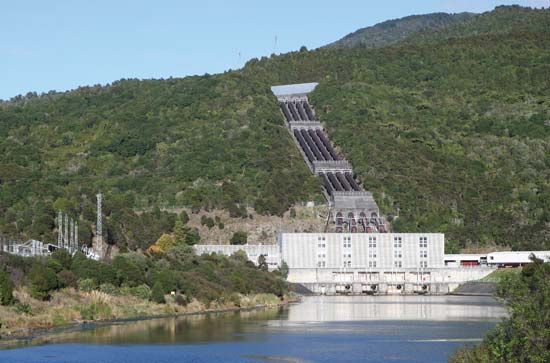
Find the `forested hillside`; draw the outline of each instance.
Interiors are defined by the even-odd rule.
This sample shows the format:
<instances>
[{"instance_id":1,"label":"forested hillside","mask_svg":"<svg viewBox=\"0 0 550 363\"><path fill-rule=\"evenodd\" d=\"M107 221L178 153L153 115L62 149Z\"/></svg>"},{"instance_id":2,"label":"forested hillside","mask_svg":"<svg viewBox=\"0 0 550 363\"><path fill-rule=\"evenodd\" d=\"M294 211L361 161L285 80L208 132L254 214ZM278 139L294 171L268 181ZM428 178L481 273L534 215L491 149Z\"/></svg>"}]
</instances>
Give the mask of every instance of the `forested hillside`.
<instances>
[{"instance_id":1,"label":"forested hillside","mask_svg":"<svg viewBox=\"0 0 550 363\"><path fill-rule=\"evenodd\" d=\"M328 47L356 47L371 48L385 46L396 43L415 36L422 31L430 33L438 29L444 28L456 23L463 22L473 18L476 14L470 13L446 14L448 13L431 13L433 14L413 15L398 19L388 20L370 27L363 28L356 31L335 42L328 45Z\"/></svg>"},{"instance_id":2,"label":"forested hillside","mask_svg":"<svg viewBox=\"0 0 550 363\"><path fill-rule=\"evenodd\" d=\"M438 231L447 233L450 249L495 243L520 248L550 248L550 36L550 11L503 7L435 32L423 32L398 44L371 49L362 48L305 50L248 62L243 69L218 75L151 81L123 80L106 87L86 87L69 93L22 97L0 106L0 233L51 240L55 209L63 209L80 218L89 240L95 192L104 191L111 243L144 248L172 226L174 217L159 211L137 215L132 210L166 206L189 206L195 209L217 207L235 210L246 204L265 214L281 214L294 203L315 198L321 200L320 185L309 173L287 131L269 87L276 84L316 81L321 83L311 98L331 137L354 166L359 178L372 192L397 231Z\"/></svg>"}]
</instances>

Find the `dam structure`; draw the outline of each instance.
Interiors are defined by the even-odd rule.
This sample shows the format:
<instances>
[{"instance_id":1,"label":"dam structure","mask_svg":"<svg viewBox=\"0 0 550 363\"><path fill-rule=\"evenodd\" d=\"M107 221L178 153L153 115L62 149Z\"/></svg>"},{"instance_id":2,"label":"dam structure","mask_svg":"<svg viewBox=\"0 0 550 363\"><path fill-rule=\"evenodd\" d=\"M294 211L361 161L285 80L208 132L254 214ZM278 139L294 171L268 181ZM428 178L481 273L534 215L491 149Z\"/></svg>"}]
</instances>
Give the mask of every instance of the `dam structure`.
<instances>
[{"instance_id":1,"label":"dam structure","mask_svg":"<svg viewBox=\"0 0 550 363\"><path fill-rule=\"evenodd\" d=\"M282 114L285 118L287 127L310 170L319 177L323 186L323 192L328 202L330 209L335 232L366 233L385 233L389 229L386 220L380 215L380 211L371 192L365 191L355 179L351 165L341 154L336 151L316 116L313 108L309 102L307 95L316 88L317 83L305 83L270 87L272 91L277 98Z\"/></svg>"},{"instance_id":2,"label":"dam structure","mask_svg":"<svg viewBox=\"0 0 550 363\"><path fill-rule=\"evenodd\" d=\"M441 233L392 233L371 193L365 190L355 178L351 165L332 145L308 99L308 94L314 90L318 83L305 83L271 87L272 91L277 98L281 112L291 136L311 171L319 177L330 209L331 231L307 233L279 233L275 244L217 245L194 245L196 252L200 254L216 253L229 256L239 251L246 253L248 259L256 264L261 255L271 271L284 265L288 267L287 281L300 285L301 289L316 294L339 294L348 295L371 294L449 294L463 283L480 279L501 267L521 266L529 262L532 253L545 260L550 260L550 252L498 252L481 255L461 254L445 255L445 236Z\"/></svg>"}]
</instances>

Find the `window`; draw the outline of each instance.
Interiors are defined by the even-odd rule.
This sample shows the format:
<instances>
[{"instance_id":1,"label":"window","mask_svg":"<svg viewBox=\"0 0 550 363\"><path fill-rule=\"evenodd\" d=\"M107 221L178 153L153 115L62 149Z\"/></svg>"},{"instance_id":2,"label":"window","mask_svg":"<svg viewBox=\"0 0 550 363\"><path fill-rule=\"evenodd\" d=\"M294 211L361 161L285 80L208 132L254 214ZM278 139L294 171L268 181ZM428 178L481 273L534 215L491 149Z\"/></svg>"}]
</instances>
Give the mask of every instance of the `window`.
<instances>
[{"instance_id":1,"label":"window","mask_svg":"<svg viewBox=\"0 0 550 363\"><path fill-rule=\"evenodd\" d=\"M421 251L420 252L420 257L423 258L427 258L428 254L427 255L427 251L423 250Z\"/></svg>"},{"instance_id":2,"label":"window","mask_svg":"<svg viewBox=\"0 0 550 363\"><path fill-rule=\"evenodd\" d=\"M350 254L343 254L343 266L346 267L351 267L351 259L352 255Z\"/></svg>"},{"instance_id":3,"label":"window","mask_svg":"<svg viewBox=\"0 0 550 363\"><path fill-rule=\"evenodd\" d=\"M343 247L346 248L351 248L351 237L344 237L343 242Z\"/></svg>"},{"instance_id":4,"label":"window","mask_svg":"<svg viewBox=\"0 0 550 363\"><path fill-rule=\"evenodd\" d=\"M419 241L420 245L420 248L427 248L427 237L420 237Z\"/></svg>"},{"instance_id":5,"label":"window","mask_svg":"<svg viewBox=\"0 0 550 363\"><path fill-rule=\"evenodd\" d=\"M324 243L318 243L318 248L326 248L326 244Z\"/></svg>"},{"instance_id":6,"label":"window","mask_svg":"<svg viewBox=\"0 0 550 363\"><path fill-rule=\"evenodd\" d=\"M394 250L394 258L402 258L402 251L400 250Z\"/></svg>"},{"instance_id":7,"label":"window","mask_svg":"<svg viewBox=\"0 0 550 363\"><path fill-rule=\"evenodd\" d=\"M402 246L402 237L394 237L394 248L401 248Z\"/></svg>"},{"instance_id":8,"label":"window","mask_svg":"<svg viewBox=\"0 0 550 363\"><path fill-rule=\"evenodd\" d=\"M326 255L324 254L318 254L318 258L321 259L325 259Z\"/></svg>"},{"instance_id":9,"label":"window","mask_svg":"<svg viewBox=\"0 0 550 363\"><path fill-rule=\"evenodd\" d=\"M420 267L423 268L427 268L427 261L420 261Z\"/></svg>"},{"instance_id":10,"label":"window","mask_svg":"<svg viewBox=\"0 0 550 363\"><path fill-rule=\"evenodd\" d=\"M402 261L398 260L400 261L394 261L394 267L399 268L403 267L402 266Z\"/></svg>"},{"instance_id":11,"label":"window","mask_svg":"<svg viewBox=\"0 0 550 363\"><path fill-rule=\"evenodd\" d=\"M369 261L369 267L372 268L376 268L376 261Z\"/></svg>"},{"instance_id":12,"label":"window","mask_svg":"<svg viewBox=\"0 0 550 363\"><path fill-rule=\"evenodd\" d=\"M376 237L372 236L369 236L369 248L376 248Z\"/></svg>"},{"instance_id":13,"label":"window","mask_svg":"<svg viewBox=\"0 0 550 363\"><path fill-rule=\"evenodd\" d=\"M325 261L318 261L317 266L318 267L325 267L326 265Z\"/></svg>"},{"instance_id":14,"label":"window","mask_svg":"<svg viewBox=\"0 0 550 363\"><path fill-rule=\"evenodd\" d=\"M377 257L376 251L370 250L369 253L369 258L373 259Z\"/></svg>"}]
</instances>

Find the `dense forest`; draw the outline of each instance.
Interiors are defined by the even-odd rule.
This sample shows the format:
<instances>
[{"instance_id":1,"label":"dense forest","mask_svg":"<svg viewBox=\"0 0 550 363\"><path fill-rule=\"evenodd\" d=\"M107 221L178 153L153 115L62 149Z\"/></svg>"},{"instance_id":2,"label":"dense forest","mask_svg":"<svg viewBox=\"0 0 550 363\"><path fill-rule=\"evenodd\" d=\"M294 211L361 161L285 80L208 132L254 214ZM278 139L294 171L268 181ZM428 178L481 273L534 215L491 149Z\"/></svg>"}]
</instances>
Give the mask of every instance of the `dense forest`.
<instances>
[{"instance_id":1,"label":"dense forest","mask_svg":"<svg viewBox=\"0 0 550 363\"><path fill-rule=\"evenodd\" d=\"M399 42L371 49L363 47L307 49L250 61L242 69L221 74L162 80L121 80L107 86L84 87L70 92L20 96L0 104L0 233L20 238L55 239L54 220L57 209L80 219L82 241L90 241L94 216L94 195L99 191L104 192L109 242L132 249L149 247L162 233L170 232L176 216L159 210L166 206L188 207L194 210L216 208L238 211L245 205L263 214L282 214L296 203L311 200L321 201L320 184L308 171L290 137L269 86L277 84L317 81L321 83L310 98L333 141L350 161L366 189L372 190L383 211L389 216L396 232L436 231L446 233L450 252L468 246L495 244L521 249L550 249L550 10L534 10L517 7L503 7L441 28L421 30Z\"/></svg>"}]
</instances>

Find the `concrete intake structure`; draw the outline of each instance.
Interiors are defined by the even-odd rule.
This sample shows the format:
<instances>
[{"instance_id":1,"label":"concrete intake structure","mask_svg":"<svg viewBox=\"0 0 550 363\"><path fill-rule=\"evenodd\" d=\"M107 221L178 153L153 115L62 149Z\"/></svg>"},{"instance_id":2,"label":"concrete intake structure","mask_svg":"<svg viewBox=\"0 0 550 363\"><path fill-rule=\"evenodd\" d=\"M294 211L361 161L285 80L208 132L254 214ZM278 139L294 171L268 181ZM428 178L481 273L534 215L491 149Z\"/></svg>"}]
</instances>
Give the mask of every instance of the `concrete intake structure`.
<instances>
[{"instance_id":1,"label":"concrete intake structure","mask_svg":"<svg viewBox=\"0 0 550 363\"><path fill-rule=\"evenodd\" d=\"M321 179L325 196L331 208L331 214L336 232L365 233L385 233L389 229L385 220L380 214L379 208L370 192L364 190L354 178L352 167L342 156L337 153L316 117L314 109L309 103L307 95L316 88L317 83L305 83L289 85L275 86L271 88L278 100L281 111L286 121L288 129L310 170Z\"/></svg>"}]
</instances>

